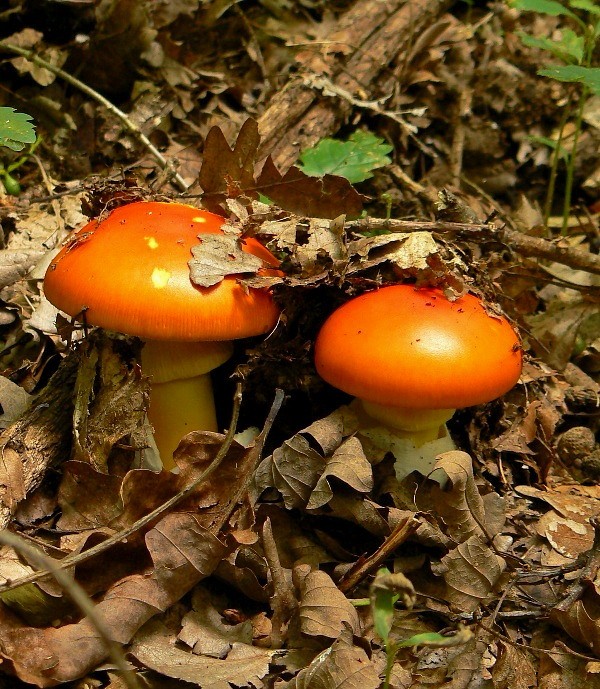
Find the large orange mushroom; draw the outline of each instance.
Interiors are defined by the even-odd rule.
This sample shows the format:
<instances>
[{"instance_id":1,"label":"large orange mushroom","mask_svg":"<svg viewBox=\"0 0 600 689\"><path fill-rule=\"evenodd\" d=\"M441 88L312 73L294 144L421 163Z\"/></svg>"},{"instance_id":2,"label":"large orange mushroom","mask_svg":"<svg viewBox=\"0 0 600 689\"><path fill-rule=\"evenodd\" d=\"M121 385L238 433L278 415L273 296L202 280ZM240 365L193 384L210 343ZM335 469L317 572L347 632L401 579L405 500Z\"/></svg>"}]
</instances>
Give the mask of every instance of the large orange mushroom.
<instances>
[{"instance_id":1,"label":"large orange mushroom","mask_svg":"<svg viewBox=\"0 0 600 689\"><path fill-rule=\"evenodd\" d=\"M400 478L415 469L424 474L429 473L436 453L453 447L445 425L456 409L485 403L503 395L518 382L522 366L522 352L517 334L505 318L490 314L478 297L468 294L454 301L448 300L440 289L418 289L411 285L394 285L366 293L345 303L326 320L317 338L315 348L315 366L321 377L334 386L358 398L362 413L369 419L392 431L397 438L405 439L414 452L405 452L409 461L404 467L397 463L396 473ZM431 444L433 455L426 449Z\"/></svg>"},{"instance_id":2,"label":"large orange mushroom","mask_svg":"<svg viewBox=\"0 0 600 689\"><path fill-rule=\"evenodd\" d=\"M190 278L191 249L209 234L222 234L222 217L185 204L141 201L120 207L101 220L93 220L75 234L50 264L44 280L45 295L56 307L73 317L84 317L87 323L142 338L145 342L142 354L142 369L152 380L149 417L155 431L155 440L165 467L171 468L173 452L184 435L193 430L217 430L210 371L226 361L232 354L232 340L267 333L277 322L279 311L267 289L245 289L235 276L235 254L229 257L234 266L224 279L212 287L198 287ZM256 240L243 239L242 250L258 258L263 267L257 271L262 275L278 274L276 258Z\"/></svg>"}]
</instances>

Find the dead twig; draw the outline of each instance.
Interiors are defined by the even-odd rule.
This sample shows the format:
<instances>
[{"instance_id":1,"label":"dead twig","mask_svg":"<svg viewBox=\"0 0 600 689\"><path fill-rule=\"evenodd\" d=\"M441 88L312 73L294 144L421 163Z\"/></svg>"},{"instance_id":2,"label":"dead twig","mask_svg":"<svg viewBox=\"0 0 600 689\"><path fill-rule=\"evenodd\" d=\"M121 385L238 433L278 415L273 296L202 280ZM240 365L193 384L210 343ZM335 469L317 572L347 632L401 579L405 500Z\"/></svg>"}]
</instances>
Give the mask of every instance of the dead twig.
<instances>
[{"instance_id":1,"label":"dead twig","mask_svg":"<svg viewBox=\"0 0 600 689\"><path fill-rule=\"evenodd\" d=\"M285 572L281 564L270 520L266 519L263 526L262 535L263 546L271 579L271 594L270 599L273 612L272 621L271 648L281 648L285 637L285 631L292 616L298 605L291 580L285 576Z\"/></svg>"},{"instance_id":2,"label":"dead twig","mask_svg":"<svg viewBox=\"0 0 600 689\"><path fill-rule=\"evenodd\" d=\"M552 240L529 236L517 231L487 223L459 223L443 221L412 221L391 219L365 218L346 223L346 228L361 231L386 230L393 232L415 232L424 231L467 235L474 239L492 240L506 244L509 248L523 256L556 262L574 269L600 275L600 256L579 248L563 246L560 239Z\"/></svg>"},{"instance_id":3,"label":"dead twig","mask_svg":"<svg viewBox=\"0 0 600 689\"><path fill-rule=\"evenodd\" d=\"M419 523L415 517L407 517L396 525L391 533L377 550L372 554L366 557L359 559L343 576L338 584L338 588L345 594L352 589L366 577L371 572L376 569L403 543L418 529Z\"/></svg>"}]
</instances>

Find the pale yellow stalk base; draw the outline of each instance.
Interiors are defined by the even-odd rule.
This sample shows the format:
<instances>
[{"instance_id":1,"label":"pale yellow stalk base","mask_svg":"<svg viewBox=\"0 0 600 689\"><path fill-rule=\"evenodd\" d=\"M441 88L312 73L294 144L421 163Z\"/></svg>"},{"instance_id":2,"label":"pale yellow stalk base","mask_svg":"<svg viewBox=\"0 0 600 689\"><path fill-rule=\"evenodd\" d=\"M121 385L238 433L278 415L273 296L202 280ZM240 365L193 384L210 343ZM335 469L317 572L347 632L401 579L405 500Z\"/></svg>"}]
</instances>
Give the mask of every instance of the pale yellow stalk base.
<instances>
[{"instance_id":1,"label":"pale yellow stalk base","mask_svg":"<svg viewBox=\"0 0 600 689\"><path fill-rule=\"evenodd\" d=\"M396 476L400 481L414 471L426 476L430 475L438 454L456 449L454 442L449 434L445 424L453 415L454 410L445 409L431 410L419 410L385 406L361 400L360 404L367 417L381 425L379 429L377 427L361 430L361 434L365 435L378 447L392 453L395 458L394 467Z\"/></svg>"}]
</instances>

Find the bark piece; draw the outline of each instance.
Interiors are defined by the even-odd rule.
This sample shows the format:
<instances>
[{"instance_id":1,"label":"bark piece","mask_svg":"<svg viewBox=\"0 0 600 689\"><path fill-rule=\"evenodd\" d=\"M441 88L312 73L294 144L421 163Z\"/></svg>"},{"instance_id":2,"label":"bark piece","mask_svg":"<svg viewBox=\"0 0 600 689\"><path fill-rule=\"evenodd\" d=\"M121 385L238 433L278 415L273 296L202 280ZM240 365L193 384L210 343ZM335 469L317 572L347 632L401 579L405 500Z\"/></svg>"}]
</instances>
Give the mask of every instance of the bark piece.
<instances>
[{"instance_id":1,"label":"bark piece","mask_svg":"<svg viewBox=\"0 0 600 689\"><path fill-rule=\"evenodd\" d=\"M264 112L259 121L261 140L260 154L263 158L271 154L276 165L285 170L296 161L300 151L313 145L319 140L334 133L351 112L353 105L349 100L322 96L311 83L311 77L326 75L339 91L344 91L356 98L367 100L372 97L372 84L381 76L389 73L390 65L398 57L405 55L424 29L453 3L448 0L359 0L341 19L329 42L337 52L326 55L318 53L306 61L303 69L272 99L270 107Z\"/></svg>"}]
</instances>

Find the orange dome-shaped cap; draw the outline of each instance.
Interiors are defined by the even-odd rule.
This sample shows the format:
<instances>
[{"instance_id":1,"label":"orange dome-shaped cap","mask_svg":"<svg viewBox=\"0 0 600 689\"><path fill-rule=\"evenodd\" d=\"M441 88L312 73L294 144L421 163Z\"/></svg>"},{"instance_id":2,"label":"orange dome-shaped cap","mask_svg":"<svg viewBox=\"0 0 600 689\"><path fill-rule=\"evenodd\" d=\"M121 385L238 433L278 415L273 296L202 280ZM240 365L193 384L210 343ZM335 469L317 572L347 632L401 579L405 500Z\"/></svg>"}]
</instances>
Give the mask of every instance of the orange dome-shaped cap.
<instances>
[{"instance_id":1,"label":"orange dome-shaped cap","mask_svg":"<svg viewBox=\"0 0 600 689\"><path fill-rule=\"evenodd\" d=\"M328 318L317 338L315 356L316 368L321 377L336 387L361 399L384 405L420 409L453 409L484 403L502 395L514 386L520 376L522 357L518 337L506 319L489 315L478 298L469 294L451 303L438 289L416 289L410 285L396 285L365 294L346 303Z\"/></svg>"},{"instance_id":2,"label":"orange dome-shaped cap","mask_svg":"<svg viewBox=\"0 0 600 689\"><path fill-rule=\"evenodd\" d=\"M222 217L184 204L153 202L137 202L115 209L103 220L90 222L73 237L50 264L44 280L45 295L58 308L74 317L84 311L87 323L149 339L185 341L235 339L268 332L275 324L280 313L267 289L244 289L234 276L229 276L213 287L200 288L191 281L188 262L192 257L191 248L200 243L198 236L203 233L221 233ZM266 266L259 274L278 274L276 258L255 239L246 239L243 244L244 250L262 259Z\"/></svg>"}]
</instances>

